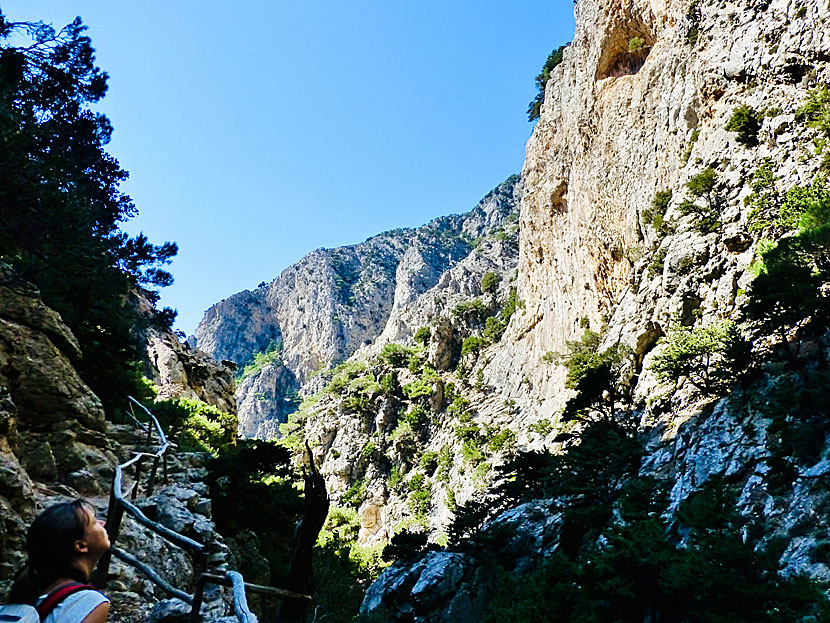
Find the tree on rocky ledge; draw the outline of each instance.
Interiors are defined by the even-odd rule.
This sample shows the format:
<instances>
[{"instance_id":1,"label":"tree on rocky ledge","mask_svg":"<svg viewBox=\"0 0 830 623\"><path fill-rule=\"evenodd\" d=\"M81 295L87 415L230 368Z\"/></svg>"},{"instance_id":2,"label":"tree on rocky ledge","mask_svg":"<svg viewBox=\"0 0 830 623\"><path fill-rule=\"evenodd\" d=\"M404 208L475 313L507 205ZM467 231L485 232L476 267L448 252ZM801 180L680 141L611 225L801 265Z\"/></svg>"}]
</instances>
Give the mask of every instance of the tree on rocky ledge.
<instances>
[{"instance_id":1,"label":"tree on rocky ledge","mask_svg":"<svg viewBox=\"0 0 830 623\"><path fill-rule=\"evenodd\" d=\"M175 244L152 245L143 234L130 239L118 225L137 213L131 199L118 188L128 175L105 149L113 130L107 118L89 108L105 95L108 76L95 65L94 50L79 17L59 31L43 23L11 22L0 12L0 260L11 267L12 280L34 282L47 305L57 310L78 339L85 357L77 366L86 383L109 405L134 390L136 351L129 333L138 318L125 299L129 289L170 285L172 277L158 266L168 263L178 250ZM153 303L159 298L155 292L146 291ZM169 309L164 317L169 321L174 315Z\"/></svg>"}]
</instances>

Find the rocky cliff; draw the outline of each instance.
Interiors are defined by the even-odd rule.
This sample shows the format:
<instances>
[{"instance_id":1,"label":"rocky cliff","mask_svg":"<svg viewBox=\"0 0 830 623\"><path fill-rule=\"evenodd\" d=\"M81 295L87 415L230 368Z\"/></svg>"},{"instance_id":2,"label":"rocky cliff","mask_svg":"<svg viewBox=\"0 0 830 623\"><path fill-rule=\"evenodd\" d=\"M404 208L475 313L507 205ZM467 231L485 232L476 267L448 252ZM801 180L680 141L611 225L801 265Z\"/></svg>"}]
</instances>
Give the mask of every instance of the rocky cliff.
<instances>
[{"instance_id":1,"label":"rocky cliff","mask_svg":"<svg viewBox=\"0 0 830 623\"><path fill-rule=\"evenodd\" d=\"M242 435L262 437L275 434L277 425L297 408L296 396L315 370L326 369L342 361L363 347L408 339L419 327L429 324L431 317L451 308L455 301L470 298L480 276L491 270L510 279L515 268L518 203L523 189L517 175L492 191L470 213L439 218L420 228L389 231L352 246L314 251L271 282L253 291L244 291L214 305L205 314L191 341L218 359L234 361L239 367L240 379L236 394Z\"/></svg>"}]
</instances>

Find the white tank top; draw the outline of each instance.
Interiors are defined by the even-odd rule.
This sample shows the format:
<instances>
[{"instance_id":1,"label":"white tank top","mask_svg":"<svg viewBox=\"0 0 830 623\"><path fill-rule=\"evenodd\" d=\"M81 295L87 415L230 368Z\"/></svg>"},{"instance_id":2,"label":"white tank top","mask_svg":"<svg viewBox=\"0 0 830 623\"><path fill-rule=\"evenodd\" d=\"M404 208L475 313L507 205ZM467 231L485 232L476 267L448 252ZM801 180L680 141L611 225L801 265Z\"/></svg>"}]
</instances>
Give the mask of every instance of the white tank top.
<instances>
[{"instance_id":1,"label":"white tank top","mask_svg":"<svg viewBox=\"0 0 830 623\"><path fill-rule=\"evenodd\" d=\"M109 599L101 593L90 589L75 592L64 599L48 614L42 623L80 623L97 607L101 604L109 601ZM37 600L38 605L46 596L44 595Z\"/></svg>"}]
</instances>

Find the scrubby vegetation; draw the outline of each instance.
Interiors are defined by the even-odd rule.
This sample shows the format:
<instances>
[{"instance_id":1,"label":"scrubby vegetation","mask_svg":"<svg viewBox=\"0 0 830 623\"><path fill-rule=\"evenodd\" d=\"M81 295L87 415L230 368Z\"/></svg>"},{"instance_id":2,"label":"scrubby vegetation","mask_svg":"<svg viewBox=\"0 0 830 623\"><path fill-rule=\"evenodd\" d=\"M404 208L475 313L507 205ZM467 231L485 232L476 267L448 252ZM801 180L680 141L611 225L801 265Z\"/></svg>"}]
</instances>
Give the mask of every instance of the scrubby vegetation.
<instances>
[{"instance_id":1,"label":"scrubby vegetation","mask_svg":"<svg viewBox=\"0 0 830 623\"><path fill-rule=\"evenodd\" d=\"M739 105L733 112L725 127L726 131L735 132L737 141L749 148L758 144L758 140L757 136L760 129L760 123L759 114L751 107L747 105Z\"/></svg>"},{"instance_id":2,"label":"scrubby vegetation","mask_svg":"<svg viewBox=\"0 0 830 623\"><path fill-rule=\"evenodd\" d=\"M707 396L719 395L732 383L746 372L751 362L751 348L737 324L730 321L722 321L707 326L695 327L675 326L663 340L664 346L651 362L651 369L662 382L675 382L681 377L686 378L698 391Z\"/></svg>"},{"instance_id":3,"label":"scrubby vegetation","mask_svg":"<svg viewBox=\"0 0 830 623\"><path fill-rule=\"evenodd\" d=\"M538 92L534 99L529 105L527 111L529 121L533 121L539 118L542 104L544 103L546 85L554 68L560 64L564 59L564 51L568 44L566 44L555 49L551 52L543 66L542 71L536 76L535 81Z\"/></svg>"}]
</instances>

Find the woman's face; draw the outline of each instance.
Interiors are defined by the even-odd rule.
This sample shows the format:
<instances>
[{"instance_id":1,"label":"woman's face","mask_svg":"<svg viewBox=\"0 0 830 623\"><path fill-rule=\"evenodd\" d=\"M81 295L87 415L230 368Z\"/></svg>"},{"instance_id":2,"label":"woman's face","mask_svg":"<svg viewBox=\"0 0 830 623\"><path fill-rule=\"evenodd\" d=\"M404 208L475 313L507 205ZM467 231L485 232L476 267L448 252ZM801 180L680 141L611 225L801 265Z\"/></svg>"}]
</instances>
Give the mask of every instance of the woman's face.
<instances>
[{"instance_id":1,"label":"woman's face","mask_svg":"<svg viewBox=\"0 0 830 623\"><path fill-rule=\"evenodd\" d=\"M84 507L83 509L86 514L87 518L84 534L81 540L86 546L89 552L97 558L110 548L110 542L105 527L105 520L97 519L93 509Z\"/></svg>"}]
</instances>

